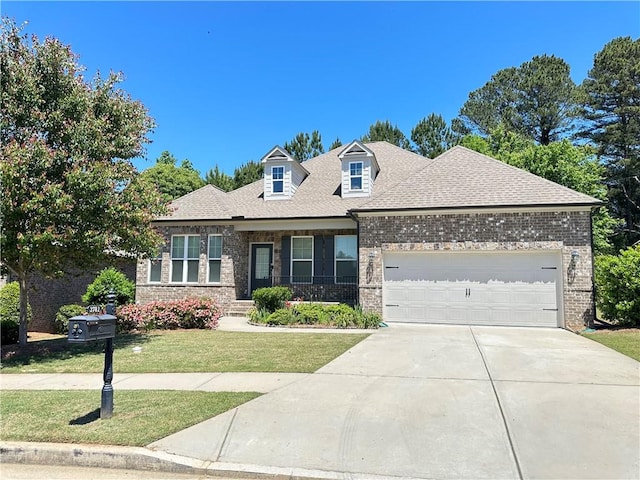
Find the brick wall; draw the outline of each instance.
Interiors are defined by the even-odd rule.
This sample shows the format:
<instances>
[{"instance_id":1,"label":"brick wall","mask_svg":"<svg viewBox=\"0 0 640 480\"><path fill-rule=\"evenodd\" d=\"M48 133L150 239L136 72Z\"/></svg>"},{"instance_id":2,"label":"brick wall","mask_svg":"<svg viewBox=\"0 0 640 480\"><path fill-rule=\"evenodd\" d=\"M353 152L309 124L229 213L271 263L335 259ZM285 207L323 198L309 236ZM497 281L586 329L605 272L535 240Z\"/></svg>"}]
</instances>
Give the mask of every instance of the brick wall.
<instances>
[{"instance_id":1,"label":"brick wall","mask_svg":"<svg viewBox=\"0 0 640 480\"><path fill-rule=\"evenodd\" d=\"M250 247L251 243L273 243L274 267L272 275L280 278L282 270L280 264L282 236L301 236L355 234L355 230L304 230L236 232L232 225L207 225L187 227L162 227L158 229L166 241L162 249L161 283L149 283L149 260L138 261L136 280L136 303L145 303L158 300L171 300L183 298L187 296L207 296L216 299L226 312L234 299L249 298L249 269ZM171 262L170 248L172 235L200 235L200 251L198 283L179 284L170 282ZM212 234L222 234L221 284L207 284L207 236ZM330 289L331 299L338 298L340 291L346 288Z\"/></svg>"},{"instance_id":2,"label":"brick wall","mask_svg":"<svg viewBox=\"0 0 640 480\"><path fill-rule=\"evenodd\" d=\"M108 265L88 271L77 269L71 273L60 278L48 279L38 275L34 275L29 282L29 301L32 311L32 320L29 326L29 331L48 332L55 332L54 322L55 316L60 306L73 303L82 304L81 298L90 283L94 281L98 273ZM123 272L130 280L135 281L136 265L134 260L124 260L115 263L113 266Z\"/></svg>"},{"instance_id":3,"label":"brick wall","mask_svg":"<svg viewBox=\"0 0 640 480\"><path fill-rule=\"evenodd\" d=\"M165 241L161 251L162 258L161 283L149 283L149 260L138 261L136 279L136 303L145 303L162 300L176 300L190 296L210 297L216 300L224 310L228 309L231 302L237 298L243 298L247 289L248 247L247 236L245 232L236 232L232 226L226 225L209 225L205 226L177 227L162 227L158 229ZM198 283L170 283L171 265L171 239L172 235L200 235L200 251L198 275ZM207 275L208 267L208 235L222 235L222 252L220 276L220 283L208 283Z\"/></svg>"},{"instance_id":4,"label":"brick wall","mask_svg":"<svg viewBox=\"0 0 640 480\"><path fill-rule=\"evenodd\" d=\"M473 250L477 251L556 250L562 252L564 322L567 328L578 330L593 321L592 258L590 235L590 213L586 211L576 212L493 213L360 217L359 290L360 302L366 309L382 313L382 257L384 251L425 250ZM570 269L572 251L577 251L581 257L575 269Z\"/></svg>"}]
</instances>

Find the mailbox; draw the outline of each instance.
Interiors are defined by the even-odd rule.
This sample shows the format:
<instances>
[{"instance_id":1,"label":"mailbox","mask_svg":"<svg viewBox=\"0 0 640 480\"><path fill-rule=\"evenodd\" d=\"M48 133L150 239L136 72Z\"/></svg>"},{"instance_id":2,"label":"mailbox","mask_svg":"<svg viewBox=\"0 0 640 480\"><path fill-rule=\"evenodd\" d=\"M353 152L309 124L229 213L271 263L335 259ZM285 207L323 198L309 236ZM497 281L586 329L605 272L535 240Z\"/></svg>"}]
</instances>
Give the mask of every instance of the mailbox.
<instances>
[{"instance_id":1,"label":"mailbox","mask_svg":"<svg viewBox=\"0 0 640 480\"><path fill-rule=\"evenodd\" d=\"M85 343L91 341L103 339L111 339L115 337L116 329L116 316L107 314L99 315L82 315L73 317L69 319L68 341L72 343Z\"/></svg>"}]
</instances>

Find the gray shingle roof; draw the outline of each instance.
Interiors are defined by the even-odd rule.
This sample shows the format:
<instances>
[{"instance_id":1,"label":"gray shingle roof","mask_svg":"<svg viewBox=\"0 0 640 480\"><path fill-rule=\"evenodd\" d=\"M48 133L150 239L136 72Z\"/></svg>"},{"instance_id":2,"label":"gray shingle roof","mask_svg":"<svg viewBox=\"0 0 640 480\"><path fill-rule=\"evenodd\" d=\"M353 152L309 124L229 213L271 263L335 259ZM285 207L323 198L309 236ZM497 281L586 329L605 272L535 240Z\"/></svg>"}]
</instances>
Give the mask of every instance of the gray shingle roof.
<instances>
[{"instance_id":1,"label":"gray shingle roof","mask_svg":"<svg viewBox=\"0 0 640 480\"><path fill-rule=\"evenodd\" d=\"M456 146L432 160L429 160L426 166L379 196L359 206L357 210L386 210L507 206L591 205L601 204L598 200L492 158L461 146Z\"/></svg>"},{"instance_id":2,"label":"gray shingle roof","mask_svg":"<svg viewBox=\"0 0 640 480\"><path fill-rule=\"evenodd\" d=\"M343 146L304 162L304 167L310 172L291 199L267 201L263 199L263 180L258 181L228 193L208 185L172 202L173 213L156 220L225 220L237 217L252 219L346 217L352 211L508 206L583 205L597 205L600 201L458 145L432 160L384 142L375 142L366 144L375 154L381 170L375 181L372 196L361 198L340 198L341 162L338 157Z\"/></svg>"},{"instance_id":3,"label":"gray shingle roof","mask_svg":"<svg viewBox=\"0 0 640 480\"><path fill-rule=\"evenodd\" d=\"M183 220L206 219L230 219L231 217L227 196L225 192L211 185L205 185L204 187L189 193L171 202L168 215L157 217L157 220Z\"/></svg>"}]
</instances>

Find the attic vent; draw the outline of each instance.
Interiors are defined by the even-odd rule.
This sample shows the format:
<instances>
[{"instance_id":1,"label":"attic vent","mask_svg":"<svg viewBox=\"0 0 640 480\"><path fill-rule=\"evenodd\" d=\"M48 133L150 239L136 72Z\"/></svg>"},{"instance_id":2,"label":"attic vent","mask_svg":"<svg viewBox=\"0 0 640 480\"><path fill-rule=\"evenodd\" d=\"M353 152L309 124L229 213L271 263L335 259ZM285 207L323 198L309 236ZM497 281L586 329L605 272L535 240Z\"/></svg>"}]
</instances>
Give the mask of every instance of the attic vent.
<instances>
[{"instance_id":1,"label":"attic vent","mask_svg":"<svg viewBox=\"0 0 640 480\"><path fill-rule=\"evenodd\" d=\"M366 152L362 149L356 146L353 146L349 151L344 154L349 155L356 155L365 153Z\"/></svg>"},{"instance_id":2,"label":"attic vent","mask_svg":"<svg viewBox=\"0 0 640 480\"><path fill-rule=\"evenodd\" d=\"M268 158L273 159L283 159L287 158L286 155L285 155L280 152L275 152L275 153L269 156Z\"/></svg>"}]
</instances>

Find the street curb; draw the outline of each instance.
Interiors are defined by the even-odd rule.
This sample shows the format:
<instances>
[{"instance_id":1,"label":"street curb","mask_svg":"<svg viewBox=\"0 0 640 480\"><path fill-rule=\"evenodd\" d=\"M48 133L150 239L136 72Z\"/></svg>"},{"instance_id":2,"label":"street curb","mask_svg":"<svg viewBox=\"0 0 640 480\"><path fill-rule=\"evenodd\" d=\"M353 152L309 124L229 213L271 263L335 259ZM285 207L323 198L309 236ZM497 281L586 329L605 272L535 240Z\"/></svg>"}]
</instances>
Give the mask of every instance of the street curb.
<instances>
[{"instance_id":1,"label":"street curb","mask_svg":"<svg viewBox=\"0 0 640 480\"><path fill-rule=\"evenodd\" d=\"M200 460L154 451L141 447L108 446L98 445L47 443L25 442L0 442L0 455L2 463L7 463L80 466L85 467L159 471L175 473L187 473L202 474L207 471L208 462L204 462Z\"/></svg>"},{"instance_id":2,"label":"street curb","mask_svg":"<svg viewBox=\"0 0 640 480\"><path fill-rule=\"evenodd\" d=\"M138 470L201 475L208 477L227 477L232 476L236 478L282 480L341 480L345 478L345 472L338 472L285 467L272 467L205 461L141 447L109 446L97 445L25 442L0 442L0 463L43 465L58 465L62 466ZM397 478L393 477L353 473L347 475L353 480L369 480Z\"/></svg>"}]
</instances>

